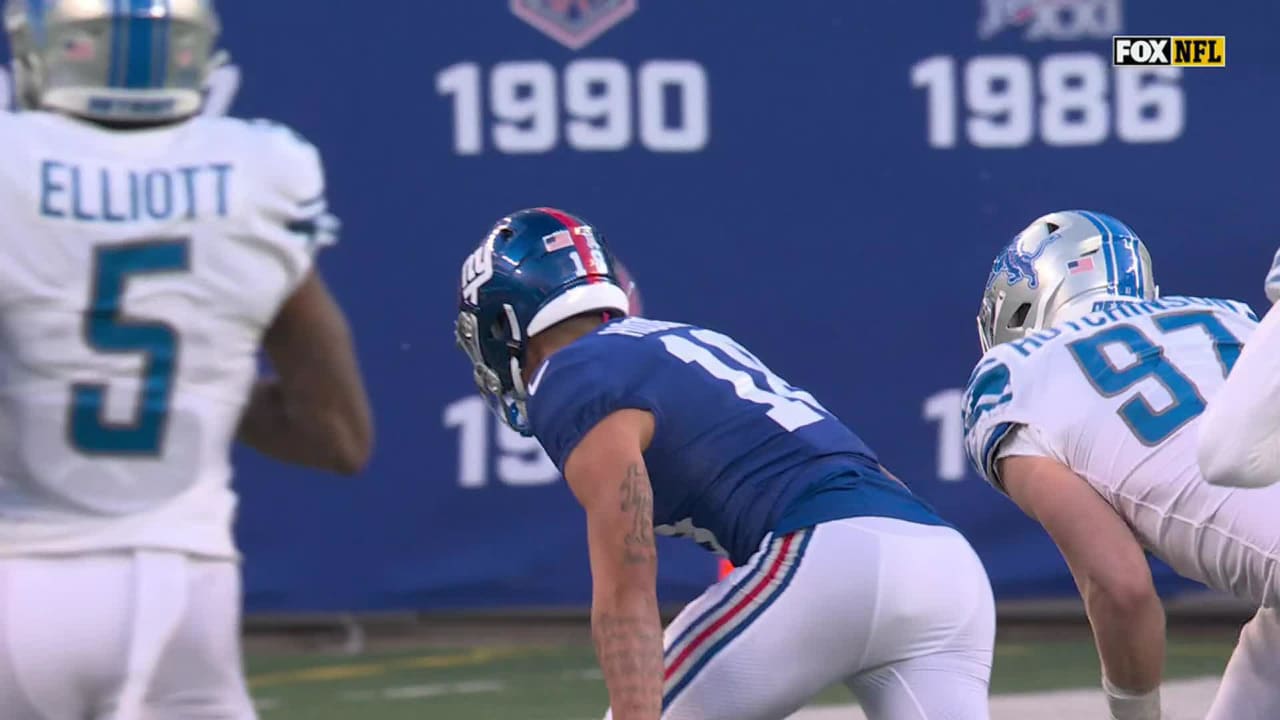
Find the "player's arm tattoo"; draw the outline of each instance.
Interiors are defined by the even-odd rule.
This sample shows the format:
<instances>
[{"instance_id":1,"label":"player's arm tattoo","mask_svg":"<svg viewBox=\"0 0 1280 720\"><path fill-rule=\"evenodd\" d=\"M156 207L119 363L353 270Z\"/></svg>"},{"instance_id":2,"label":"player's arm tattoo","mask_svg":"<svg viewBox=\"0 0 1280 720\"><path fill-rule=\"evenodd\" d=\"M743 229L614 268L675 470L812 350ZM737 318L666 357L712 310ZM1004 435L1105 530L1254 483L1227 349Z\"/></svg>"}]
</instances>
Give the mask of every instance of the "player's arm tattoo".
<instances>
[{"instance_id":1,"label":"player's arm tattoo","mask_svg":"<svg viewBox=\"0 0 1280 720\"><path fill-rule=\"evenodd\" d=\"M663 674L661 631L655 600L654 605L635 614L603 612L597 614L593 623L593 637L598 659L607 684L613 717L619 720L633 718L658 719L661 713Z\"/></svg>"},{"instance_id":2,"label":"player's arm tattoo","mask_svg":"<svg viewBox=\"0 0 1280 720\"><path fill-rule=\"evenodd\" d=\"M655 562L655 554L653 532L653 502L652 491L646 471L642 463L634 462L628 466L620 486L621 504L621 511L629 516L630 529L624 538L623 560L627 564L643 564Z\"/></svg>"},{"instance_id":3,"label":"player's arm tattoo","mask_svg":"<svg viewBox=\"0 0 1280 720\"><path fill-rule=\"evenodd\" d=\"M663 658L662 635L655 588L657 559L654 544L653 493L643 461L637 457L616 475L607 480L609 487L598 505L603 522L596 526L602 534L595 537L602 543L593 554L593 574L596 584L592 612L592 634L597 655L609 694L614 720L656 720L660 717L663 692Z\"/></svg>"}]
</instances>

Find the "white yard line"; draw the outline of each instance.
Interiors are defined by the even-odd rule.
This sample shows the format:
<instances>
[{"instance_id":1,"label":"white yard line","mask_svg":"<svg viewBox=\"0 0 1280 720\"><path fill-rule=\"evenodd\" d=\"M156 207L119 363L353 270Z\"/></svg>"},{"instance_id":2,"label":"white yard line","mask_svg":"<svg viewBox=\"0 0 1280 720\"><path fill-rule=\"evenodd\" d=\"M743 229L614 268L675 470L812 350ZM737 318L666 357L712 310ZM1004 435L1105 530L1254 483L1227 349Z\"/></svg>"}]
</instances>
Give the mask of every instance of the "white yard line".
<instances>
[{"instance_id":1,"label":"white yard line","mask_svg":"<svg viewBox=\"0 0 1280 720\"><path fill-rule=\"evenodd\" d=\"M367 702L387 700L407 701L440 696L500 692L507 688L503 682L484 680L439 684L426 684L347 692L342 694L342 698L349 702Z\"/></svg>"},{"instance_id":2,"label":"white yard line","mask_svg":"<svg viewBox=\"0 0 1280 720\"><path fill-rule=\"evenodd\" d=\"M1091 688L993 696L991 703L991 720L1074 720L1107 716L1106 703L1101 690ZM1220 681L1215 676L1188 680L1171 681L1164 684L1161 691L1166 720L1190 720L1204 718ZM789 720L865 720L866 716L855 705L807 708L793 715Z\"/></svg>"}]
</instances>

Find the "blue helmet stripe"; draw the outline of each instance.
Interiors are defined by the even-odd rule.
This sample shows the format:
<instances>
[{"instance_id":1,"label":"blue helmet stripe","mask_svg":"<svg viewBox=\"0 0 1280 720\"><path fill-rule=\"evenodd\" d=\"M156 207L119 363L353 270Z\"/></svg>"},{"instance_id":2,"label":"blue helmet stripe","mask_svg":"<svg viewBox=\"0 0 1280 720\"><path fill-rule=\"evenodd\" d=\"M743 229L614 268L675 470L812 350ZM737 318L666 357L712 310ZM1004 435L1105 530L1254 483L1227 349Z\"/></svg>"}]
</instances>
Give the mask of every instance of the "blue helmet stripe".
<instances>
[{"instance_id":1,"label":"blue helmet stripe","mask_svg":"<svg viewBox=\"0 0 1280 720\"><path fill-rule=\"evenodd\" d=\"M1123 283L1123 268L1118 255L1115 237L1111 230L1096 213L1092 213L1104 229L1104 245L1107 249L1112 269L1111 293L1119 295L1126 295L1121 290Z\"/></svg>"},{"instance_id":2,"label":"blue helmet stripe","mask_svg":"<svg viewBox=\"0 0 1280 720\"><path fill-rule=\"evenodd\" d=\"M110 87L119 87L123 85L123 63L125 40L124 36L125 28L125 0L113 0L112 5L111 35L110 42L108 81Z\"/></svg>"},{"instance_id":3,"label":"blue helmet stripe","mask_svg":"<svg viewBox=\"0 0 1280 720\"><path fill-rule=\"evenodd\" d=\"M44 48L47 40L46 29L46 10L44 0L29 0L28 4L29 20L33 33L36 45L41 48Z\"/></svg>"},{"instance_id":4,"label":"blue helmet stripe","mask_svg":"<svg viewBox=\"0 0 1280 720\"><path fill-rule=\"evenodd\" d=\"M1101 255L1107 273L1108 291L1114 294L1116 288L1115 271L1115 266L1111 251L1109 240L1110 235L1107 229L1093 213L1081 210L1077 212L1092 223L1102 236Z\"/></svg>"},{"instance_id":5,"label":"blue helmet stripe","mask_svg":"<svg viewBox=\"0 0 1280 720\"><path fill-rule=\"evenodd\" d=\"M1142 275L1141 259L1136 246L1136 236L1130 228L1109 215L1097 213L1098 217L1108 229L1112 237L1113 255L1117 261L1117 274L1120 280L1119 287L1121 296L1144 297L1145 284Z\"/></svg>"},{"instance_id":6,"label":"blue helmet stripe","mask_svg":"<svg viewBox=\"0 0 1280 720\"><path fill-rule=\"evenodd\" d=\"M1132 230L1117 220L1105 214L1086 211L1078 211L1084 216L1097 228L1102 236L1103 261L1107 266L1110 293L1124 297L1145 297L1145 281L1143 277L1140 253L1137 250L1137 239Z\"/></svg>"},{"instance_id":7,"label":"blue helmet stripe","mask_svg":"<svg viewBox=\"0 0 1280 720\"><path fill-rule=\"evenodd\" d=\"M152 86L153 64L152 60L154 36L157 24L151 14L152 0L129 0L127 64L124 83L125 87L133 89L147 88Z\"/></svg>"},{"instance_id":8,"label":"blue helmet stripe","mask_svg":"<svg viewBox=\"0 0 1280 720\"><path fill-rule=\"evenodd\" d=\"M159 20L153 50L153 67L152 88L162 88L167 85L169 64L169 42L171 31L171 0L159 0L164 14Z\"/></svg>"},{"instance_id":9,"label":"blue helmet stripe","mask_svg":"<svg viewBox=\"0 0 1280 720\"><path fill-rule=\"evenodd\" d=\"M1131 228L1118 220L1108 215L1100 214L1103 221L1112 231L1115 236L1123 238L1123 242L1119 243L1117 252L1121 254L1122 262L1121 267L1131 268L1135 285L1136 296L1145 296L1146 286L1146 281L1140 253L1137 246L1138 241L1136 235Z\"/></svg>"}]
</instances>

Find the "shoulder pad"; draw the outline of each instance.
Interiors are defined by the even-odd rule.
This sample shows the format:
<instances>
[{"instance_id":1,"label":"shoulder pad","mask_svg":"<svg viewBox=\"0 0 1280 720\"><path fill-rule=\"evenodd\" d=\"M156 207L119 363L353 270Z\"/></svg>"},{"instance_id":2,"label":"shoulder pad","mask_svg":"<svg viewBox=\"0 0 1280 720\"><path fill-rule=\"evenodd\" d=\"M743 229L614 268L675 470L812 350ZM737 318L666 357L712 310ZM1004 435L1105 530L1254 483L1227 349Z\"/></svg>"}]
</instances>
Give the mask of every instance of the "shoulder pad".
<instances>
[{"instance_id":1,"label":"shoulder pad","mask_svg":"<svg viewBox=\"0 0 1280 720\"><path fill-rule=\"evenodd\" d=\"M1018 382L1023 359L1004 345L994 348L985 355L971 375L962 399L962 414L967 452L974 467L989 483L1001 490L993 465L996 449L1015 426L1028 422L1023 410L1026 405L1025 392Z\"/></svg>"},{"instance_id":2,"label":"shoulder pad","mask_svg":"<svg viewBox=\"0 0 1280 720\"><path fill-rule=\"evenodd\" d=\"M565 462L584 436L609 414L624 408L654 409L654 403L648 399L633 369L640 358L633 352L619 352L618 342L627 342L616 336L608 337L597 334L582 339L552 354L531 378L527 406L531 429L555 464L563 471Z\"/></svg>"}]
</instances>

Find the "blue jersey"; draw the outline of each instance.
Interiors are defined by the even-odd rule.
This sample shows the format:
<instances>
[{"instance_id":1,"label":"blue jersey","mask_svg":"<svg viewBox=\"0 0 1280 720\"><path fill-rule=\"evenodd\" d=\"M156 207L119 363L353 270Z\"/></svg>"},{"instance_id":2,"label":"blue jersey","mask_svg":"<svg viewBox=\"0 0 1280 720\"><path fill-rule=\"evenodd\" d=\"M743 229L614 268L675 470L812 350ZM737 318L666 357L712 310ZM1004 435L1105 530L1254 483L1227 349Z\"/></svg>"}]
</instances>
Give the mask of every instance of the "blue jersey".
<instances>
[{"instance_id":1,"label":"blue jersey","mask_svg":"<svg viewBox=\"0 0 1280 720\"><path fill-rule=\"evenodd\" d=\"M661 534L687 536L743 565L769 532L784 533L845 517L882 516L929 524L944 524L930 508L885 474L873 450L807 393L786 383L740 345L720 333L687 325L630 318L611 322L554 353L536 372L529 385L528 413L534 434L561 471L574 448L595 425L615 411L631 408L651 412L656 427L644 457L653 490L655 530Z\"/></svg>"}]
</instances>

